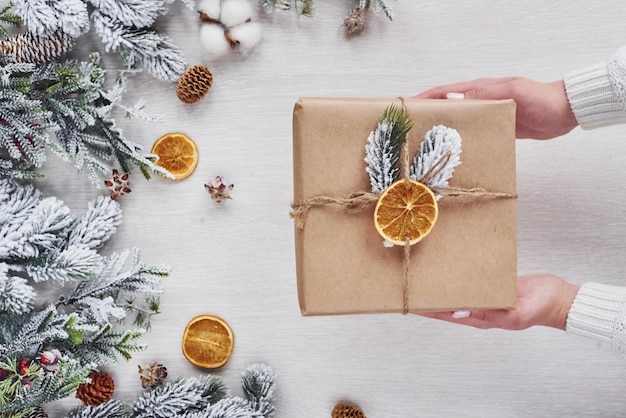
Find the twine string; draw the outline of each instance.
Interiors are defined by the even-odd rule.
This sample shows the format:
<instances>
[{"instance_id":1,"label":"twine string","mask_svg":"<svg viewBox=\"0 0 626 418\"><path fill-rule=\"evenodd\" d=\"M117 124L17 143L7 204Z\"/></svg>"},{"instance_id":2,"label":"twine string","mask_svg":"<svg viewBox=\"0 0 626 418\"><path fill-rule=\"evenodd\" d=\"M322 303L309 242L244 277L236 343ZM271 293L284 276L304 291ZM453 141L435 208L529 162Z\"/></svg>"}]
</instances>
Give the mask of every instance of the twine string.
<instances>
[{"instance_id":1,"label":"twine string","mask_svg":"<svg viewBox=\"0 0 626 418\"><path fill-rule=\"evenodd\" d=\"M409 310L409 296L410 278L409 274L410 270L410 250L411 252L410 238L407 233L407 236L405 237L404 256L404 273L403 296L403 309L402 314L404 315L408 314Z\"/></svg>"},{"instance_id":2,"label":"twine string","mask_svg":"<svg viewBox=\"0 0 626 418\"><path fill-rule=\"evenodd\" d=\"M451 151L448 151L442 155L439 159L418 181L423 184L427 185L431 181L438 175L441 173L449 161L451 157Z\"/></svg>"},{"instance_id":3,"label":"twine string","mask_svg":"<svg viewBox=\"0 0 626 418\"><path fill-rule=\"evenodd\" d=\"M291 208L290 217L293 218L296 225L299 229L304 229L306 222L307 215L313 207L336 205L348 212L359 212L365 210L373 204L377 202L379 194L368 192L355 192L344 198L338 198L330 196L322 195L307 199L298 203L292 203ZM518 197L517 193L499 192L488 191L483 188L474 188L466 189L449 186L436 192L444 197L458 197L496 199L514 199Z\"/></svg>"}]
</instances>

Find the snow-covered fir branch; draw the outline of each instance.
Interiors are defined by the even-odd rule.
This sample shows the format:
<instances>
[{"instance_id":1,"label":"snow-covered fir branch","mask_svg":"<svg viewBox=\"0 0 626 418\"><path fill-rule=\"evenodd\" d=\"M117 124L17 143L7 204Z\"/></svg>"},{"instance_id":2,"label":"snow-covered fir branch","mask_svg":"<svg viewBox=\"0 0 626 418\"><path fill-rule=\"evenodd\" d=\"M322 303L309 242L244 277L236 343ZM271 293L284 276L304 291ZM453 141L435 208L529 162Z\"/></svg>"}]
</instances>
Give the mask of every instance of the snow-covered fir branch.
<instances>
[{"instance_id":1,"label":"snow-covered fir branch","mask_svg":"<svg viewBox=\"0 0 626 418\"><path fill-rule=\"evenodd\" d=\"M118 203L104 197L94 199L83 216L76 216L57 198L44 196L31 185L21 185L4 178L0 183L0 324L0 383L0 415L14 411L27 411L50 401L68 396L92 369L119 358L129 359L133 353L145 348L138 340L149 329L151 317L158 312L158 298L162 291L160 280L170 272L168 266L149 266L142 261L138 250L134 249L104 256L97 252L113 235L121 219L121 210ZM36 282L59 284L58 301L38 305L34 286ZM50 357L51 350L60 354L52 370L43 360L45 352ZM125 320L135 315L139 316L130 328Z\"/></svg>"},{"instance_id":2,"label":"snow-covered fir branch","mask_svg":"<svg viewBox=\"0 0 626 418\"><path fill-rule=\"evenodd\" d=\"M71 411L65 418L128 418L132 417L132 411L128 405L118 400L109 400L111 401L95 406L89 406L77 408Z\"/></svg>"},{"instance_id":3,"label":"snow-covered fir branch","mask_svg":"<svg viewBox=\"0 0 626 418\"><path fill-rule=\"evenodd\" d=\"M0 312L12 312L18 314L22 314L29 311L35 297L35 290L29 285L27 280L21 277L9 275L9 266L5 263L0 263Z\"/></svg>"},{"instance_id":4,"label":"snow-covered fir branch","mask_svg":"<svg viewBox=\"0 0 626 418\"><path fill-rule=\"evenodd\" d=\"M157 32L153 27L157 18L167 12L166 4L172 0L64 0L60 1L38 0L14 0L16 14L20 16L30 31L39 35L49 36L59 31L76 38L89 31L92 25L100 37L106 51L127 54L134 57L134 62L141 65L153 75L161 80L176 81L184 71L186 67L185 59L181 52L168 36Z\"/></svg>"},{"instance_id":5,"label":"snow-covered fir branch","mask_svg":"<svg viewBox=\"0 0 626 418\"><path fill-rule=\"evenodd\" d=\"M122 213L117 202L104 196L99 196L93 201L89 203L87 211L74 222L68 231L64 245L65 247L80 246L92 249L98 249L112 237L116 231L122 220Z\"/></svg>"},{"instance_id":6,"label":"snow-covered fir branch","mask_svg":"<svg viewBox=\"0 0 626 418\"><path fill-rule=\"evenodd\" d=\"M314 0L259 0L259 3L264 9L267 13L271 13L274 10L295 10L298 14L303 16L312 17L314 13Z\"/></svg>"},{"instance_id":7,"label":"snow-covered fir branch","mask_svg":"<svg viewBox=\"0 0 626 418\"><path fill-rule=\"evenodd\" d=\"M96 407L79 407L70 412L65 418L168 418L172 417L187 418L269 418L274 416L275 375L269 366L261 364L253 364L242 373L242 385L245 397L233 395L220 377L213 375L179 378L175 380L147 390L130 404L112 400Z\"/></svg>"},{"instance_id":8,"label":"snow-covered fir branch","mask_svg":"<svg viewBox=\"0 0 626 418\"><path fill-rule=\"evenodd\" d=\"M406 135L411 128L413 123L406 109L392 105L387 107L381 117L375 130L371 132L368 138L368 143L365 148L366 153L365 161L367 164L366 170L370 177L371 189L373 193L380 193L399 178L399 161L402 147L406 139Z\"/></svg>"},{"instance_id":9,"label":"snow-covered fir branch","mask_svg":"<svg viewBox=\"0 0 626 418\"><path fill-rule=\"evenodd\" d=\"M140 0L87 0L97 11L105 12L114 20L125 26L131 27L142 28L148 27L154 24L159 15L165 14L167 10L165 6L166 0L160 0L144 1Z\"/></svg>"},{"instance_id":10,"label":"snow-covered fir branch","mask_svg":"<svg viewBox=\"0 0 626 418\"><path fill-rule=\"evenodd\" d=\"M310 17L314 15L315 8L315 4L314 0L258 0L259 3L266 12L270 13L275 10L294 10L300 15ZM393 19L393 13L391 8L386 0L348 0L348 9L357 8L363 10L370 9L374 11L374 13L382 13L391 20Z\"/></svg>"},{"instance_id":11,"label":"snow-covered fir branch","mask_svg":"<svg viewBox=\"0 0 626 418\"><path fill-rule=\"evenodd\" d=\"M203 410L209 405L217 402L227 395L228 391L222 380L219 377L212 375L198 377L180 378L172 382L168 382L152 390L144 392L133 404L134 416L138 418L166 418L178 416L185 412L199 412Z\"/></svg>"},{"instance_id":12,"label":"snow-covered fir branch","mask_svg":"<svg viewBox=\"0 0 626 418\"><path fill-rule=\"evenodd\" d=\"M269 366L262 364L252 364L242 375L242 387L251 409L258 412L264 417L272 417L274 412L275 382L275 376L273 371Z\"/></svg>"},{"instance_id":13,"label":"snow-covered fir branch","mask_svg":"<svg viewBox=\"0 0 626 418\"><path fill-rule=\"evenodd\" d=\"M140 107L131 108L121 105L121 94L125 87L127 71L123 71L117 78L112 88L105 90L106 72L100 65L100 55L94 53L85 61L68 60L63 62L37 65L8 62L0 71L0 149L0 169L0 173L12 178L24 178L43 165L47 157L46 148L51 150L67 160L73 159L78 170L85 170L94 184L100 187L103 177L111 174L111 160L115 161L124 173L131 171L133 165L139 168L143 175L149 179L151 172L168 176L166 171L154 163L154 156L143 154L141 147L125 138L120 128L116 125L111 113L115 107L122 107L127 113L134 112L134 116L143 116Z\"/></svg>"},{"instance_id":14,"label":"snow-covered fir branch","mask_svg":"<svg viewBox=\"0 0 626 418\"><path fill-rule=\"evenodd\" d=\"M119 295L119 291L131 294L139 294L147 296L159 295L163 291L157 286L161 279L168 274L169 270L166 266L158 267L147 266L140 260L138 248L131 251L125 251L121 253L115 253L111 256L104 259L104 266L95 277L88 281L80 281L71 294L62 303L79 303L87 297L94 297L101 298L114 295Z\"/></svg>"},{"instance_id":15,"label":"snow-covered fir branch","mask_svg":"<svg viewBox=\"0 0 626 418\"><path fill-rule=\"evenodd\" d=\"M48 35L60 30L68 34L73 37L78 37L89 29L89 18L87 5L84 1L68 0L55 1L43 0L13 0L16 14L20 16L30 31L42 35Z\"/></svg>"},{"instance_id":16,"label":"snow-covered fir branch","mask_svg":"<svg viewBox=\"0 0 626 418\"><path fill-rule=\"evenodd\" d=\"M21 416L20 414L33 409L37 406L67 397L72 394L81 383L85 382L88 375L93 365L82 365L77 361L64 357L59 362L53 372L48 372L42 368L36 368L34 373L29 376L29 387L27 392L21 396L16 396L8 403L4 403L0 402L0 416ZM16 379L15 375L10 372L9 379Z\"/></svg>"},{"instance_id":17,"label":"snow-covered fir branch","mask_svg":"<svg viewBox=\"0 0 626 418\"><path fill-rule=\"evenodd\" d=\"M443 190L447 187L456 167L462 163L460 159L462 140L460 134L455 129L446 127L442 125L437 125L427 132L418 152L415 156L412 164L410 168L410 178L417 181L423 181L427 175L426 184L435 194L439 198Z\"/></svg>"},{"instance_id":18,"label":"snow-covered fir branch","mask_svg":"<svg viewBox=\"0 0 626 418\"><path fill-rule=\"evenodd\" d=\"M390 6L387 4L385 0L359 0L359 4L358 7L363 10L371 8L375 13L383 13L389 20L393 20L393 12Z\"/></svg>"},{"instance_id":19,"label":"snow-covered fir branch","mask_svg":"<svg viewBox=\"0 0 626 418\"><path fill-rule=\"evenodd\" d=\"M1 25L4 24L14 26L16 26L22 23L22 19L18 15L14 13L13 9L13 5L10 1L9 3L0 9L0 35L5 36L9 36L9 34L5 28Z\"/></svg>"},{"instance_id":20,"label":"snow-covered fir branch","mask_svg":"<svg viewBox=\"0 0 626 418\"><path fill-rule=\"evenodd\" d=\"M106 51L121 52L134 64L136 61L156 77L163 80L176 81L184 71L186 67L185 60L168 36L149 30L135 28L137 27L117 24L114 18L108 15L106 11L97 11L92 14L95 32L101 37Z\"/></svg>"}]
</instances>

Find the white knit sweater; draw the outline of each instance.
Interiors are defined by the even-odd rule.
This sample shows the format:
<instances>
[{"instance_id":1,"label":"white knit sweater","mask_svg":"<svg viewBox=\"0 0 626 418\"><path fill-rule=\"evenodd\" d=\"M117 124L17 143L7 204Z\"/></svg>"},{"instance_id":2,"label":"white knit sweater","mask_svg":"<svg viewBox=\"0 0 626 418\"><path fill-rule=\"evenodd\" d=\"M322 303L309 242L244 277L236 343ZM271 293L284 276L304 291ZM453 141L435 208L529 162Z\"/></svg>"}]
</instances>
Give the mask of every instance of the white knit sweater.
<instances>
[{"instance_id":1,"label":"white knit sweater","mask_svg":"<svg viewBox=\"0 0 626 418\"><path fill-rule=\"evenodd\" d=\"M580 126L584 129L589 129L622 123L626 123L626 47L622 47L614 53L608 62L593 65L570 72L564 78L565 88L571 108Z\"/></svg>"},{"instance_id":2,"label":"white knit sweater","mask_svg":"<svg viewBox=\"0 0 626 418\"><path fill-rule=\"evenodd\" d=\"M626 123L626 46L616 51L607 63L592 65L569 73L564 77L565 88L571 108L580 126L584 129L589 129L622 123ZM625 326L626 308L626 287L613 286L590 282L582 285L570 309L567 320L566 329L569 334L591 338L603 346L607 346L626 354L626 330Z\"/></svg>"}]
</instances>

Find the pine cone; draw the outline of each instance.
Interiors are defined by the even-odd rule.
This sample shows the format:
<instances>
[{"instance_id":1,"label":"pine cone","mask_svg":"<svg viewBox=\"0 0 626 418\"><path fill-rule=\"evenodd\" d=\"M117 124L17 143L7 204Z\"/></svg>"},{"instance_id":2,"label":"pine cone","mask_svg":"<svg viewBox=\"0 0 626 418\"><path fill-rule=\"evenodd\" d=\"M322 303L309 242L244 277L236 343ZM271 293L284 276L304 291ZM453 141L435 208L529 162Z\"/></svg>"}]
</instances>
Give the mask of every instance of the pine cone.
<instances>
[{"instance_id":1,"label":"pine cone","mask_svg":"<svg viewBox=\"0 0 626 418\"><path fill-rule=\"evenodd\" d=\"M201 65L195 65L186 70L180 78L176 88L176 94L181 101L185 103L194 103L201 99L209 90L212 85L213 77L210 71L205 67Z\"/></svg>"},{"instance_id":2,"label":"pine cone","mask_svg":"<svg viewBox=\"0 0 626 418\"><path fill-rule=\"evenodd\" d=\"M346 403L339 403L332 409L332 418L366 418L365 414L363 413L361 409L354 405Z\"/></svg>"},{"instance_id":3,"label":"pine cone","mask_svg":"<svg viewBox=\"0 0 626 418\"><path fill-rule=\"evenodd\" d=\"M15 62L39 64L52 61L58 57L68 52L74 47L75 39L61 31L58 31L48 37L41 36L30 32L26 32L0 41L0 52L7 54L15 55Z\"/></svg>"},{"instance_id":4,"label":"pine cone","mask_svg":"<svg viewBox=\"0 0 626 418\"><path fill-rule=\"evenodd\" d=\"M27 418L48 418L48 416L43 409L44 408L38 407L37 407L31 411L26 417Z\"/></svg>"},{"instance_id":5,"label":"pine cone","mask_svg":"<svg viewBox=\"0 0 626 418\"><path fill-rule=\"evenodd\" d=\"M92 382L80 384L76 392L76 397L82 401L86 406L97 406L111 399L113 395L115 386L113 379L108 373L101 371L92 371L88 376Z\"/></svg>"}]
</instances>

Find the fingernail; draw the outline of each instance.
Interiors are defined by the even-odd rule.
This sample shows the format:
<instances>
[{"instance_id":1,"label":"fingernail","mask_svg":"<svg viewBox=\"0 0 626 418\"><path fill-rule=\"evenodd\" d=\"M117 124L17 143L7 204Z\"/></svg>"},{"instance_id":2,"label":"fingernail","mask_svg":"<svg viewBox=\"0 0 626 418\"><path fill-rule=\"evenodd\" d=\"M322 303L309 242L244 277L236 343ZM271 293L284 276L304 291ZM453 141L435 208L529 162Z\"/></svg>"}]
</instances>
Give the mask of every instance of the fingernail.
<instances>
[{"instance_id":1,"label":"fingernail","mask_svg":"<svg viewBox=\"0 0 626 418\"><path fill-rule=\"evenodd\" d=\"M471 316L471 315L470 311L456 311L452 313L452 318L458 319L467 318Z\"/></svg>"},{"instance_id":2,"label":"fingernail","mask_svg":"<svg viewBox=\"0 0 626 418\"><path fill-rule=\"evenodd\" d=\"M446 98L449 99L464 99L464 93L459 93L451 92L446 94Z\"/></svg>"}]
</instances>

